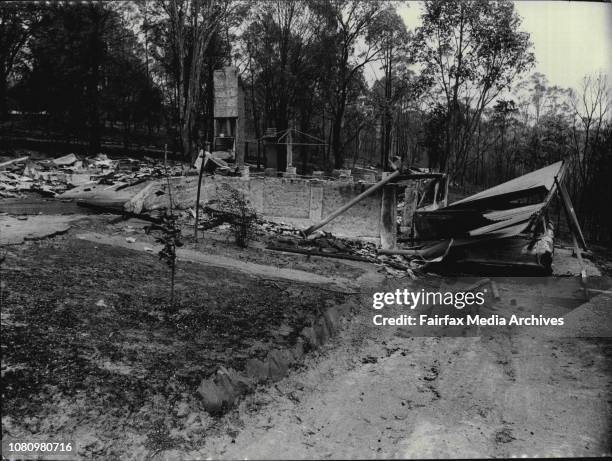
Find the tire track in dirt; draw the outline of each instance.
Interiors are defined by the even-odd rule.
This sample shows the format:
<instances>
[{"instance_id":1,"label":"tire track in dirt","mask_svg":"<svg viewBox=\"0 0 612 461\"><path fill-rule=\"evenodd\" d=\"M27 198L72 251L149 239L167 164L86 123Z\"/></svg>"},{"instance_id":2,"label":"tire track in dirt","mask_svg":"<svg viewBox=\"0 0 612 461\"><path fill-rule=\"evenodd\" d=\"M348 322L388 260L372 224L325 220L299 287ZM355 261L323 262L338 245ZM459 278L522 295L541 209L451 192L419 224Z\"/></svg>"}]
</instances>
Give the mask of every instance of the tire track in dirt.
<instances>
[{"instance_id":1,"label":"tire track in dirt","mask_svg":"<svg viewBox=\"0 0 612 461\"><path fill-rule=\"evenodd\" d=\"M514 331L481 337L405 337L396 335L397 328L372 328L370 312L365 311L319 355L308 359L304 368L283 381L270 391L263 389L246 399L237 411L220 422L201 450L188 454L193 457L250 458L376 458L479 457L562 454L579 455L605 453L607 440L607 418L598 389L606 388L602 380L576 395L582 406L569 404L558 395L550 401L545 399L567 391L569 382L550 384L560 364L549 352L537 354L544 346L538 338L526 338ZM262 401L267 402L255 412L248 412L248 407ZM581 427L567 420L569 413L576 415ZM604 366L603 354L599 359L598 366Z\"/></svg>"}]
</instances>

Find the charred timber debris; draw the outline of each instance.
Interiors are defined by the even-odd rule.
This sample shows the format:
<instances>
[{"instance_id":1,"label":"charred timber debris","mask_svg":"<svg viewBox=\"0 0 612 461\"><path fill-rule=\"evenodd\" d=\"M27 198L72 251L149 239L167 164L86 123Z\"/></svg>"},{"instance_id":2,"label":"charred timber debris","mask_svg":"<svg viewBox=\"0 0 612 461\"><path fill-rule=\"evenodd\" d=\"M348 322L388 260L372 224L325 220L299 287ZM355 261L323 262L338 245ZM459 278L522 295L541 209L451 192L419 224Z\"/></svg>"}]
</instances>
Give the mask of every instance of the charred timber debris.
<instances>
[{"instance_id":1,"label":"charred timber debris","mask_svg":"<svg viewBox=\"0 0 612 461\"><path fill-rule=\"evenodd\" d=\"M166 170L162 162L154 159L112 159L103 154L82 158L70 154L54 159L34 160L26 156L0 163L0 197L13 198L32 192L108 212L141 217L155 222L169 206L168 198L174 195L172 204L186 221L197 222L196 229L205 230L234 223L238 217L210 206L223 183L242 191L260 215L259 230L278 237L267 245L267 250L301 254L310 257L328 257L381 264L393 275L414 275L413 271L424 268L451 267L525 268L544 274L550 274L554 253L554 227L548 213L554 197L560 198L572 235L575 253L580 261L587 246L563 182L567 167L562 162L558 162L455 202L448 205L448 175L416 168L382 174L378 181L371 182L375 172L352 178L350 170L333 178L287 176L280 178L270 174L250 173L248 166L239 168L227 162L216 152L202 152L191 168L175 162ZM300 215L292 212L290 201L309 200L310 208ZM273 191L290 204L284 209L267 199ZM335 201L325 202L328 183L337 188ZM163 179L166 171L172 178L173 195L166 192ZM196 204L195 187L206 196ZM374 230L360 232L360 223Z\"/></svg>"}]
</instances>

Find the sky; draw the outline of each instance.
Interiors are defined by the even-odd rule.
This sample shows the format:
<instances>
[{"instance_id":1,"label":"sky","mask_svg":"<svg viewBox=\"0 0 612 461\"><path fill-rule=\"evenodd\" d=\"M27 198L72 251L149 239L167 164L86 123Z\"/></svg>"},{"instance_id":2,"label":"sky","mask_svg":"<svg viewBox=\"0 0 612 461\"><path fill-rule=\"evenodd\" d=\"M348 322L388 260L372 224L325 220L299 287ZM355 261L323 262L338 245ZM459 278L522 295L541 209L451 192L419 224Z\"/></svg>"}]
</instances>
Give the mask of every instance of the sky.
<instances>
[{"instance_id":1,"label":"sky","mask_svg":"<svg viewBox=\"0 0 612 461\"><path fill-rule=\"evenodd\" d=\"M534 71L544 73L551 85L578 88L584 75L601 71L608 74L608 81L612 85L612 3L552 0L522 0L514 2L516 11L522 18L522 29L530 34L536 59ZM406 1L397 9L410 31L419 25L422 1Z\"/></svg>"}]
</instances>

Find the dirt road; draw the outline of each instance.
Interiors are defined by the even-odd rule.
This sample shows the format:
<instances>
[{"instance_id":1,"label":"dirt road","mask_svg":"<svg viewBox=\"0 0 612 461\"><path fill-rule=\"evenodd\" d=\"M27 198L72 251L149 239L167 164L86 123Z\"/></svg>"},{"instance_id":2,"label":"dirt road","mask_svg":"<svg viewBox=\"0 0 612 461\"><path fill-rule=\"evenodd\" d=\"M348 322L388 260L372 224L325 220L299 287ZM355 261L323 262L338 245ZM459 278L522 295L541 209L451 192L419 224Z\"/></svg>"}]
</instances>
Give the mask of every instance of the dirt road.
<instances>
[{"instance_id":1,"label":"dirt road","mask_svg":"<svg viewBox=\"0 0 612 461\"><path fill-rule=\"evenodd\" d=\"M307 361L305 368L268 390L263 389L245 400L238 410L225 417L207 438L205 449L189 454L194 457L249 458L417 458L541 456L600 456L611 453L609 436L610 428L611 343L609 339L545 338L538 330L512 329L474 337L404 337L399 327L371 327L371 312L365 310L322 354Z\"/></svg>"}]
</instances>

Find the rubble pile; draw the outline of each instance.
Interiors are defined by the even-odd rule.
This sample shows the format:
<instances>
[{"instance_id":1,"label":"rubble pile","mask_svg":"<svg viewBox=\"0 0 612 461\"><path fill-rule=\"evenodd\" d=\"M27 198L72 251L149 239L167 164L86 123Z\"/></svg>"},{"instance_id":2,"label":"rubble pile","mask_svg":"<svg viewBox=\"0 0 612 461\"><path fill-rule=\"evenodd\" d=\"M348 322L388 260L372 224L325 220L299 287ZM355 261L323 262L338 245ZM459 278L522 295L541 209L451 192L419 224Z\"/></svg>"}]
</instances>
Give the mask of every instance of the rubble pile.
<instances>
[{"instance_id":1,"label":"rubble pile","mask_svg":"<svg viewBox=\"0 0 612 461\"><path fill-rule=\"evenodd\" d=\"M402 255L387 255L379 254L376 244L371 242L341 238L320 230L313 233L308 238L304 238L302 230L287 223L258 220L255 233L259 241L263 242L268 250L302 254L308 256L315 256L357 261L370 263L380 266L380 270L394 277L414 277L414 271L422 267L423 261L412 259ZM228 219L217 220L208 207L203 207L199 217L198 229L224 231L229 228ZM181 213L181 220L185 225L194 226L195 212L192 208Z\"/></svg>"},{"instance_id":2,"label":"rubble pile","mask_svg":"<svg viewBox=\"0 0 612 461\"><path fill-rule=\"evenodd\" d=\"M0 197L18 197L20 192L32 190L33 180L26 176L10 172L0 172Z\"/></svg>"},{"instance_id":3,"label":"rubble pile","mask_svg":"<svg viewBox=\"0 0 612 461\"><path fill-rule=\"evenodd\" d=\"M415 277L414 271L422 267L422 262L402 255L385 255L377 253L377 244L365 241L345 239L337 237L328 232L317 231L308 238L304 239L300 230L284 223L264 222L260 224L263 234L271 237L268 249L308 255L328 257L373 263L380 266L381 270L394 277Z\"/></svg>"},{"instance_id":4,"label":"rubble pile","mask_svg":"<svg viewBox=\"0 0 612 461\"><path fill-rule=\"evenodd\" d=\"M132 185L150 178L158 178L164 176L165 172L163 161L159 161L148 157L138 160L129 158L111 159L104 154L79 159L75 154L69 154L55 159L33 160L27 157L11 160L0 164L0 197L21 197L27 192L34 192L53 197L75 187L87 184L121 184ZM179 175L184 174L184 166L180 164L170 164L167 171L172 175Z\"/></svg>"}]
</instances>

